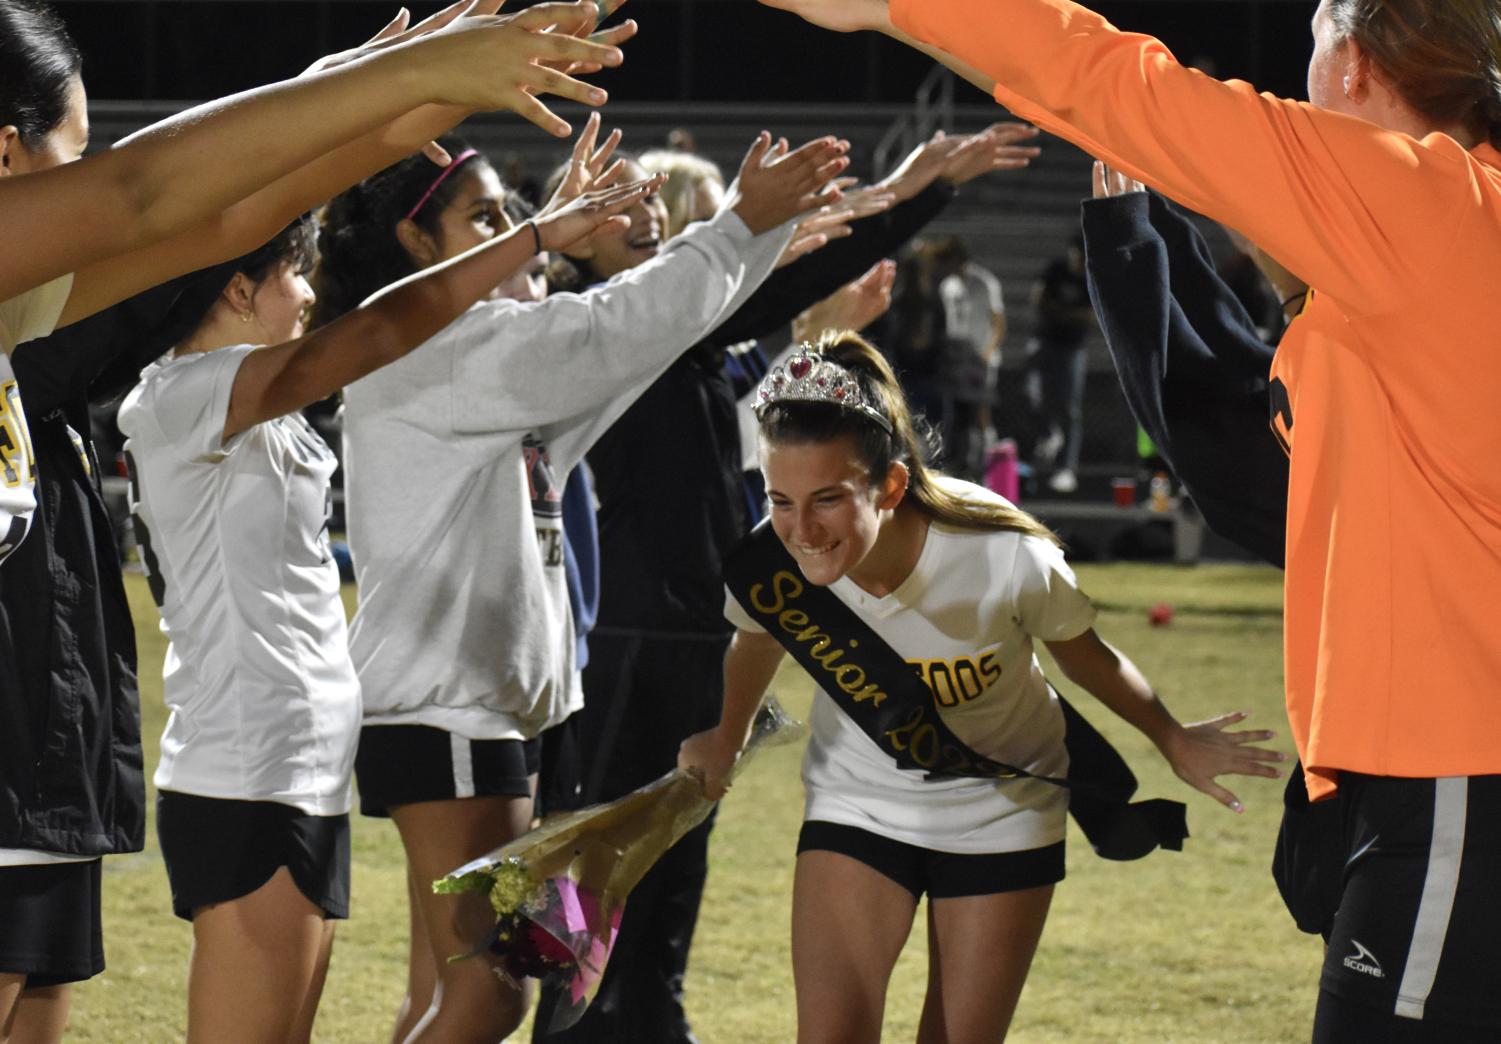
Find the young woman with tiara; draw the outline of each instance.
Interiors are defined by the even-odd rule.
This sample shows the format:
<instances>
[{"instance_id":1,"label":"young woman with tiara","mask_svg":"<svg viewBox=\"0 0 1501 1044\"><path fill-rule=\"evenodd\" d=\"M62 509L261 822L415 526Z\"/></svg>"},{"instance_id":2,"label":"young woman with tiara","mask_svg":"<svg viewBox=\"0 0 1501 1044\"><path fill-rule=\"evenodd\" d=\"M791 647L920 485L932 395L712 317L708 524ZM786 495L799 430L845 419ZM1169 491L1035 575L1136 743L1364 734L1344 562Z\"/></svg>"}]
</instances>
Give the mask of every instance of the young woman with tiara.
<instances>
[{"instance_id":1,"label":"young woman with tiara","mask_svg":"<svg viewBox=\"0 0 1501 1044\"><path fill-rule=\"evenodd\" d=\"M857 667L880 641L895 652L898 674L919 673L923 699L970 751L1040 777L1062 777L1071 769L1064 745L1064 713L1040 670L1033 642L1042 641L1067 676L1149 737L1182 779L1239 812L1237 798L1213 781L1224 772L1273 777L1280 754L1248 745L1271 737L1269 732L1227 732L1241 712L1184 727L1173 718L1132 663L1093 631L1095 610L1078 587L1054 536L1032 517L982 488L929 470L916 424L893 374L878 350L855 334L832 334L771 370L758 393L761 464L768 491L770 526L791 560L769 591L752 589L752 604L785 629L834 628L834 620L773 603L812 587L827 589L871 634L839 644L848 656L823 650L803 776L808 798L794 881L792 946L799 1042L878 1041L888 982L922 894L927 893L930 972L918 1040L983 1041L1004 1038L1045 921L1054 886L1063 876L1068 790L1041 779L933 777L898 764L829 693L895 684ZM725 659L725 701L720 724L684 742L679 764L702 775L709 796L720 797L785 647L734 597L725 612L737 629Z\"/></svg>"},{"instance_id":2,"label":"young woman with tiara","mask_svg":"<svg viewBox=\"0 0 1501 1044\"><path fill-rule=\"evenodd\" d=\"M356 768L362 813L393 818L406 854L413 913L408 988L396 1040L495 1040L521 1021L525 999L481 958L451 964L494 924L487 902L432 894L431 881L527 830L532 818L539 733L575 712L581 701L566 583L561 508L562 478L642 388L760 284L791 235L785 223L823 200L822 189L845 165L842 145L826 138L776 157L769 134L754 143L718 215L663 247L649 262L580 294L556 293L542 301L484 300L430 340L424 350L345 389L346 510L360 599L351 632L351 652L366 702ZM456 142L447 146L456 159L441 181L413 161L399 164L333 200L323 219L319 319L336 316L385 280L429 266L507 229L506 190L485 158ZM560 191L570 192L620 173L609 161L615 137L596 148L598 124L592 119L579 141ZM639 199L612 238L638 236Z\"/></svg>"},{"instance_id":3,"label":"young woman with tiara","mask_svg":"<svg viewBox=\"0 0 1501 1044\"><path fill-rule=\"evenodd\" d=\"M1341 793L1344 809L1343 857L1331 869L1343 883L1322 972L1314 1035L1318 1041L1383 1039L1494 1040L1501 1031L1501 975L1490 953L1501 930L1501 900L1493 884L1501 870L1501 746L1495 743L1501 640L1491 593L1501 586L1501 429L1495 418L1501 356L1493 347L1501 315L1494 274L1501 269L1501 9L1495 0L1321 0L1313 16L1306 103L1282 99L1181 66L1158 40L1124 32L1068 0L770 0L829 27L877 29L925 50L1018 113L1158 191L1241 232L1311 288L1280 343L1271 368L1272 425L1289 455L1285 636L1285 700L1313 800Z\"/></svg>"},{"instance_id":4,"label":"young woman with tiara","mask_svg":"<svg viewBox=\"0 0 1501 1044\"><path fill-rule=\"evenodd\" d=\"M586 803L612 800L672 770L680 741L717 720L723 656L731 632L723 618L719 569L723 554L747 533L759 513L758 500L744 480L738 399L755 385L731 346L780 333L797 315L892 252L949 204L961 184L992 170L1024 167L1037 150L1021 144L1031 129L1003 124L978 134L922 143L874 191L891 209L853 222L851 234L779 268L732 314L728 314L658 377L600 438L588 455L599 503L600 606L584 677L586 700L578 722L580 748L588 752L582 796ZM616 942L616 952L591 1007L572 1028L551 1036L577 1042L631 1036L671 1044L693 1040L683 1002L685 974L708 865L712 818L683 837L635 888ZM663 207L642 204L640 218L628 234L604 236L569 254L588 282L626 273L650 258L672 218Z\"/></svg>"}]
</instances>

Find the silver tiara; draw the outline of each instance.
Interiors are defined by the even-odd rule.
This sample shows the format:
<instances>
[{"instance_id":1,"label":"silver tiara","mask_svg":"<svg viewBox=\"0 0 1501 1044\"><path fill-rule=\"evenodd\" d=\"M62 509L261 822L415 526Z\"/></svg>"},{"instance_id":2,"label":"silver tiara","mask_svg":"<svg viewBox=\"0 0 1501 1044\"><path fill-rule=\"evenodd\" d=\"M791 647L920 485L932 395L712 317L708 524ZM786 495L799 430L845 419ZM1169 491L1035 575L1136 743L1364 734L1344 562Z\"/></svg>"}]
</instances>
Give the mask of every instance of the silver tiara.
<instances>
[{"instance_id":1,"label":"silver tiara","mask_svg":"<svg viewBox=\"0 0 1501 1044\"><path fill-rule=\"evenodd\" d=\"M754 409L758 419L766 408L781 402L805 402L828 403L858 412L873 421L889 434L893 431L891 422L866 396L859 381L847 368L818 352L811 344L803 343L794 355L770 370L760 384Z\"/></svg>"}]
</instances>

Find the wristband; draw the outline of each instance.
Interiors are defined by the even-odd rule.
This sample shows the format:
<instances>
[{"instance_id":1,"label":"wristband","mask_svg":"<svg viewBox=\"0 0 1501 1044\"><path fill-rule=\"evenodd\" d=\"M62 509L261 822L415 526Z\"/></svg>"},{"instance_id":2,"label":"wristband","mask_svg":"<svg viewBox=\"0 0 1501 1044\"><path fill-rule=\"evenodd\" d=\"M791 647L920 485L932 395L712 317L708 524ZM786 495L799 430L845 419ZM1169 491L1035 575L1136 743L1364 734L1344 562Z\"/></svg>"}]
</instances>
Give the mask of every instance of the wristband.
<instances>
[{"instance_id":1,"label":"wristband","mask_svg":"<svg viewBox=\"0 0 1501 1044\"><path fill-rule=\"evenodd\" d=\"M534 239L534 254L538 255L544 252L538 228L535 222L530 219L523 223L530 228Z\"/></svg>"}]
</instances>

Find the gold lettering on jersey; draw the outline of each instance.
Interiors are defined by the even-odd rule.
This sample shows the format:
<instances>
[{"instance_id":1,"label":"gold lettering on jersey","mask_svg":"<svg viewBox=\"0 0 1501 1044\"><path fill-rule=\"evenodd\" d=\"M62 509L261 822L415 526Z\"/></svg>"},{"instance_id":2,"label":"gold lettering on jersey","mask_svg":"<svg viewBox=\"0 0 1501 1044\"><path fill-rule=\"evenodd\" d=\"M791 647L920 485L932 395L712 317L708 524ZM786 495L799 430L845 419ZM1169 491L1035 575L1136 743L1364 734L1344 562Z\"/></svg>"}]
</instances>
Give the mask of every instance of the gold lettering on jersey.
<instances>
[{"instance_id":1,"label":"gold lettering on jersey","mask_svg":"<svg viewBox=\"0 0 1501 1044\"><path fill-rule=\"evenodd\" d=\"M22 465L24 461L26 473L34 470L34 457L24 414L21 407L19 388L15 380L9 380L0 385L0 479L8 488L22 486L23 477Z\"/></svg>"},{"instance_id":2,"label":"gold lettering on jersey","mask_svg":"<svg viewBox=\"0 0 1501 1044\"><path fill-rule=\"evenodd\" d=\"M940 706L951 707L974 700L1001 677L1002 670L993 651L947 659L919 659L906 661L926 684Z\"/></svg>"},{"instance_id":3,"label":"gold lettering on jersey","mask_svg":"<svg viewBox=\"0 0 1501 1044\"><path fill-rule=\"evenodd\" d=\"M871 700L876 707L888 698L875 683L868 683L866 671L855 662L851 654L858 646L858 640L851 640L846 648L835 648L833 639L816 624L804 610L788 607L788 603L800 597L805 589L804 583L788 570L780 570L773 576L770 587L770 597L766 597L767 584L754 584L749 591L751 605L758 612L775 620L777 626L799 643L809 643L808 655L830 674L834 684L858 702Z\"/></svg>"}]
</instances>

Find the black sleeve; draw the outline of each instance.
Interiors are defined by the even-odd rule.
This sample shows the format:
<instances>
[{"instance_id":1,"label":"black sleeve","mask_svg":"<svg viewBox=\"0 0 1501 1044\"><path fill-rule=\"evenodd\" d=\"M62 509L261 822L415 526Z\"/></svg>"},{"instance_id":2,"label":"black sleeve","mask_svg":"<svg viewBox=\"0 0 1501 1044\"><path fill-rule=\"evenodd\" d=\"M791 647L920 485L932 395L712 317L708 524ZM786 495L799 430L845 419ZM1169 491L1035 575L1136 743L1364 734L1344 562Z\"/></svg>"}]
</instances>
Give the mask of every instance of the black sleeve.
<instances>
[{"instance_id":1,"label":"black sleeve","mask_svg":"<svg viewBox=\"0 0 1501 1044\"><path fill-rule=\"evenodd\" d=\"M87 396L105 398L125 392L135 383L141 369L190 334L234 272L232 262L180 277L141 293L44 337L20 345L11 357L27 410L40 414Z\"/></svg>"},{"instance_id":2,"label":"black sleeve","mask_svg":"<svg viewBox=\"0 0 1501 1044\"><path fill-rule=\"evenodd\" d=\"M1213 530L1280 567L1284 558L1288 463L1269 426L1267 375L1273 350L1261 341L1246 311L1216 273L1206 244L1189 221L1155 197L1132 194L1083 204L1086 264L1090 293L1128 403Z\"/></svg>"},{"instance_id":3,"label":"black sleeve","mask_svg":"<svg viewBox=\"0 0 1501 1044\"><path fill-rule=\"evenodd\" d=\"M775 271L743 305L706 339L715 346L726 346L765 336L788 324L805 309L866 272L874 264L895 252L947 207L957 193L954 185L940 179L917 195L884 213L851 223L852 235L838 240Z\"/></svg>"}]
</instances>

